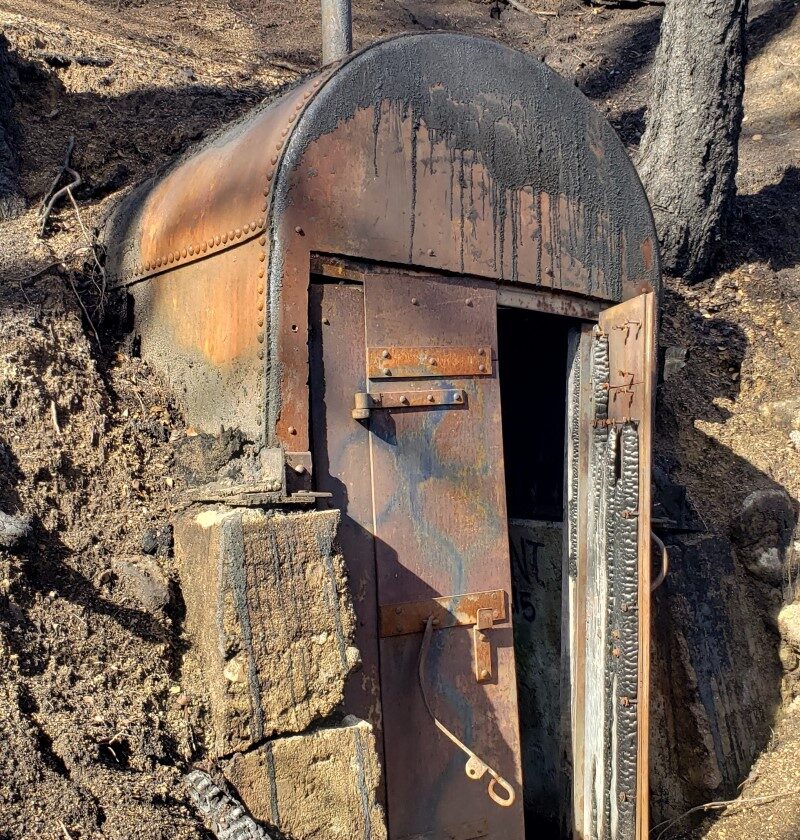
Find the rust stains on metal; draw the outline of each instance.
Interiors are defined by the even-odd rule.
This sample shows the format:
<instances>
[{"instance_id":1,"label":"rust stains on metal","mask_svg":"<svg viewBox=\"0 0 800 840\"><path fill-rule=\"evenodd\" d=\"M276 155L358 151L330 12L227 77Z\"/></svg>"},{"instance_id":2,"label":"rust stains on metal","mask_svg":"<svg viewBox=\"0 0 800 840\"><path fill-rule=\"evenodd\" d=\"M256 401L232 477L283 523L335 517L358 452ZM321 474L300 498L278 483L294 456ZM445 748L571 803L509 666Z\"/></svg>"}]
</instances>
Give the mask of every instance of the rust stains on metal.
<instances>
[{"instance_id":1,"label":"rust stains on metal","mask_svg":"<svg viewBox=\"0 0 800 840\"><path fill-rule=\"evenodd\" d=\"M368 378L373 379L389 379L464 376L487 376L492 374L491 347L453 347L441 346L419 347L393 347L369 347L367 352Z\"/></svg>"},{"instance_id":2,"label":"rust stains on metal","mask_svg":"<svg viewBox=\"0 0 800 840\"><path fill-rule=\"evenodd\" d=\"M478 623L479 611L485 609L490 611L493 622L499 623L507 620L506 593L502 590L491 590L436 598L420 601L385 605L380 608L380 634L382 638L423 632L428 618L432 616L434 629L476 625Z\"/></svg>"},{"instance_id":3,"label":"rust stains on metal","mask_svg":"<svg viewBox=\"0 0 800 840\"><path fill-rule=\"evenodd\" d=\"M133 288L152 282L169 283L177 270L188 264L204 265L254 239L266 238L252 271L265 271L264 291L252 304L264 322L260 339L261 436L268 442L308 449L307 290L310 258L316 252L425 267L607 300L625 299L643 285L658 286L653 227L642 189L618 139L580 94L541 64L491 41L444 33L397 37L371 46L312 77L216 137L165 176L135 192L121 207L109 229L109 276ZM213 415L228 425L242 392L225 391L215 394L219 407ZM176 301L191 318L204 318L202 299ZM226 283L216 267L203 269Z\"/></svg>"}]
</instances>

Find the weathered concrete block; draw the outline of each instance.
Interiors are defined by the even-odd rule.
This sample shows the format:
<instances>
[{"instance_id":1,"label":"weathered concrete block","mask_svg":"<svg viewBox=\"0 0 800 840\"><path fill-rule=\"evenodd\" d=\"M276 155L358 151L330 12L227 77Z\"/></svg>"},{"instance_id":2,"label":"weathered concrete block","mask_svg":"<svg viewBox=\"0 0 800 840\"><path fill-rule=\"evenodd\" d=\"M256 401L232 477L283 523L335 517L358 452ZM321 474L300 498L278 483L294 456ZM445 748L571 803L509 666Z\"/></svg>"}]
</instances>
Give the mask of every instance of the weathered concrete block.
<instances>
[{"instance_id":1,"label":"weathered concrete block","mask_svg":"<svg viewBox=\"0 0 800 840\"><path fill-rule=\"evenodd\" d=\"M296 840L382 840L387 837L383 810L377 800L380 772L372 728L368 723L351 718L341 727L320 729L306 734L276 739L246 753L236 755L222 765L225 777L236 789L244 805L255 819Z\"/></svg>"},{"instance_id":2,"label":"weathered concrete block","mask_svg":"<svg viewBox=\"0 0 800 840\"><path fill-rule=\"evenodd\" d=\"M212 733L210 748L215 757L246 749L264 738L279 734L300 732L333 711L342 702L345 679L359 663L359 654L352 644L355 620L347 591L343 560L333 547L339 519L338 511L286 514L245 509L216 508L189 516L175 525L175 552L186 609L186 627L191 643L189 657L202 677L202 691L208 695Z\"/></svg>"}]
</instances>

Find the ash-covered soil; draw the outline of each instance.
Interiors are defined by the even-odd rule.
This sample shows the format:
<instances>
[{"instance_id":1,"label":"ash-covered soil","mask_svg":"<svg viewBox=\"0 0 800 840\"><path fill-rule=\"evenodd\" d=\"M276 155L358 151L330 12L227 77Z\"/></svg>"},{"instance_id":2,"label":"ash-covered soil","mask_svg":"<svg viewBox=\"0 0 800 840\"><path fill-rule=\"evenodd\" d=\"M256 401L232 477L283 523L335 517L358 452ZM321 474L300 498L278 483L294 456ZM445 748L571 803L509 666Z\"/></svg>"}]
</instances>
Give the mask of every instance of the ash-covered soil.
<instances>
[{"instance_id":1,"label":"ash-covered soil","mask_svg":"<svg viewBox=\"0 0 800 840\"><path fill-rule=\"evenodd\" d=\"M27 533L17 547L0 553L0 838L182 839L208 837L188 805L180 778L202 755L202 706L182 670L182 605L174 580L168 522L181 486L172 461L187 432L178 403L142 360L132 358L123 341L125 313L104 292L90 246L93 228L118 194L319 61L317 3L229 0L210 5L184 0L0 0L0 23L13 68L15 139L29 212L0 226L0 511L21 517ZM745 130L741 145L740 195L715 277L690 289L670 280L665 298L663 344L687 349L686 364L661 391L658 448L677 457L691 502L710 528L726 531L748 492L782 487L795 499L800 495L800 429L772 404L800 397L800 68L800 21L796 0L753 3ZM402 30L453 29L495 37L541 58L580 85L634 148L641 131L649 87L647 74L658 37L659 7L587 6L575 0L527 2L531 15L485 0L355 2L356 44ZM744 791L764 801L733 808L702 829L710 838L800 838L800 794L791 794L800 739L795 713L776 720L775 739ZM74 192L80 216L66 200L57 205L42 239L36 209L61 166L71 135L76 140L71 162L84 181ZM674 838L695 821L691 815L663 835ZM798 688L790 679L782 686L787 704Z\"/></svg>"}]
</instances>

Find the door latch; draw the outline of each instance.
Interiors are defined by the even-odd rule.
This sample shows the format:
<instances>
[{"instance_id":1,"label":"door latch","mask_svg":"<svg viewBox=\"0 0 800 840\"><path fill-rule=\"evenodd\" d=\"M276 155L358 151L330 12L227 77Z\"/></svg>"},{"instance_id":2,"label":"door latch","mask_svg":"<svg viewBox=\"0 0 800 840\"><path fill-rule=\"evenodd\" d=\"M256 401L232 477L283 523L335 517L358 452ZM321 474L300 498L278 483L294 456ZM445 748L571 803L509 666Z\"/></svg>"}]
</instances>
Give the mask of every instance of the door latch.
<instances>
[{"instance_id":1,"label":"door latch","mask_svg":"<svg viewBox=\"0 0 800 840\"><path fill-rule=\"evenodd\" d=\"M482 608L477 610L477 621L473 628L474 661L476 679L478 683L485 683L492 679L492 655L491 642L484 631L491 630L493 626L493 610L489 608Z\"/></svg>"},{"instance_id":2,"label":"door latch","mask_svg":"<svg viewBox=\"0 0 800 840\"><path fill-rule=\"evenodd\" d=\"M371 393L359 392L355 393L354 407L352 413L353 419L364 420L369 418L371 411L376 409L393 410L424 407L453 408L462 406L466 404L466 392L462 389L433 389L429 390L411 390L391 392L377 392Z\"/></svg>"},{"instance_id":3,"label":"door latch","mask_svg":"<svg viewBox=\"0 0 800 840\"><path fill-rule=\"evenodd\" d=\"M426 709L434 724L449 740L468 757L464 770L470 780L481 780L488 772L489 778L487 794L494 803L501 807L510 807L515 802L516 792L509 782L465 744L437 718L430 704L426 689L425 667L435 619L430 615L426 622L418 660L418 680L422 699ZM492 613L491 609L478 611ZM492 622L491 615L488 620Z\"/></svg>"}]
</instances>

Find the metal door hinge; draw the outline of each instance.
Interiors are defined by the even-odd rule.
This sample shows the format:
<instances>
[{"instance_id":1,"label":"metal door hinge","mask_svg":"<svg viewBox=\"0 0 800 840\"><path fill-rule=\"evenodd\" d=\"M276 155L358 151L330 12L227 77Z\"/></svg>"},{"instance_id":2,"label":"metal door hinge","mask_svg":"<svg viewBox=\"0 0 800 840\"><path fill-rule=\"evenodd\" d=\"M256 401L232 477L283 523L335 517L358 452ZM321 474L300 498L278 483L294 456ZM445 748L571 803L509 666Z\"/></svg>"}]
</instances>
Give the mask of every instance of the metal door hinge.
<instances>
[{"instance_id":1,"label":"metal door hinge","mask_svg":"<svg viewBox=\"0 0 800 840\"><path fill-rule=\"evenodd\" d=\"M400 409L426 407L455 408L466 404L466 392L461 389L437 389L433 390L409 390L405 391L368 393L356 392L352 415L354 419L361 420L368 419L372 410L379 409Z\"/></svg>"}]
</instances>

